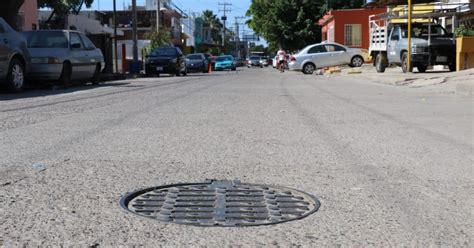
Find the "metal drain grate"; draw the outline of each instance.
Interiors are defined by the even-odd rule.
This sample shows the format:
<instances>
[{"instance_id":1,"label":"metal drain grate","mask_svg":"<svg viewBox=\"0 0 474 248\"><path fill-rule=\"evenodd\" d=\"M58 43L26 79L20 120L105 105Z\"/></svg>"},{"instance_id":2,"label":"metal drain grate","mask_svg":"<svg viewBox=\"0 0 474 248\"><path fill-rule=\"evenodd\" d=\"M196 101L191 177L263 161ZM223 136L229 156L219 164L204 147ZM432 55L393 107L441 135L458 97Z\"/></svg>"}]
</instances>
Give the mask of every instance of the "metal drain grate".
<instances>
[{"instance_id":1,"label":"metal drain grate","mask_svg":"<svg viewBox=\"0 0 474 248\"><path fill-rule=\"evenodd\" d=\"M251 226L275 224L303 218L317 211L320 206L319 201L314 197L306 193L297 190L276 186L248 184L243 184L238 181L219 181L214 180L203 183L169 185L146 189L128 194L121 199L120 206L138 215L166 222L202 226Z\"/></svg>"}]
</instances>

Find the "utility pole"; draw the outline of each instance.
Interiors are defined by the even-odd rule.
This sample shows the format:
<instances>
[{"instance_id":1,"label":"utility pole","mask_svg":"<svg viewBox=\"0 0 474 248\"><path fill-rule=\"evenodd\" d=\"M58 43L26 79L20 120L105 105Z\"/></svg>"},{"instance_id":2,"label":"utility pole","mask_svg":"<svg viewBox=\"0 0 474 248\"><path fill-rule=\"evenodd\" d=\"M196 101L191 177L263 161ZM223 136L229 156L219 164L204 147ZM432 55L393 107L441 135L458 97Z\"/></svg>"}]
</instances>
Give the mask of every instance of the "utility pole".
<instances>
[{"instance_id":1,"label":"utility pole","mask_svg":"<svg viewBox=\"0 0 474 248\"><path fill-rule=\"evenodd\" d=\"M235 48L237 58L241 57L240 56L239 47L239 25L237 17L235 17L235 32L234 37L235 41L236 49Z\"/></svg>"},{"instance_id":2,"label":"utility pole","mask_svg":"<svg viewBox=\"0 0 474 248\"><path fill-rule=\"evenodd\" d=\"M411 70L412 66L411 55L412 55L411 44L412 37L411 33L412 29L412 0L408 0L408 38L407 36L408 44L408 58L407 65L408 69L407 70L408 72L412 72Z\"/></svg>"},{"instance_id":3,"label":"utility pole","mask_svg":"<svg viewBox=\"0 0 474 248\"><path fill-rule=\"evenodd\" d=\"M232 4L226 2L226 0L224 0L224 3L218 3L219 6L222 6L222 10L220 7L219 12L223 12L223 15L221 19L223 21L223 25L222 42L222 46L225 47L225 41L226 29L227 13L230 13L231 11L230 6L232 6Z\"/></svg>"},{"instance_id":4,"label":"utility pole","mask_svg":"<svg viewBox=\"0 0 474 248\"><path fill-rule=\"evenodd\" d=\"M245 17L235 17L235 32L236 32L235 36L236 48L237 55L240 59L241 50L240 52L240 27L241 23L239 23L240 18L241 19L245 19Z\"/></svg>"},{"instance_id":5,"label":"utility pole","mask_svg":"<svg viewBox=\"0 0 474 248\"><path fill-rule=\"evenodd\" d=\"M138 69L139 64L138 59L138 45L137 22L137 11L136 0L132 0L132 8L133 28L132 32L133 40L133 61L131 71L134 74L138 74L139 72L139 67Z\"/></svg>"},{"instance_id":6,"label":"utility pole","mask_svg":"<svg viewBox=\"0 0 474 248\"><path fill-rule=\"evenodd\" d=\"M118 73L118 53L117 48L118 50L117 39L117 17L116 0L113 0L113 16L114 34L114 48L115 66L115 73Z\"/></svg>"},{"instance_id":7,"label":"utility pole","mask_svg":"<svg viewBox=\"0 0 474 248\"><path fill-rule=\"evenodd\" d=\"M160 4L161 6L160 0L155 0L157 1L156 14L156 27L157 33L159 33L160 25Z\"/></svg>"}]
</instances>

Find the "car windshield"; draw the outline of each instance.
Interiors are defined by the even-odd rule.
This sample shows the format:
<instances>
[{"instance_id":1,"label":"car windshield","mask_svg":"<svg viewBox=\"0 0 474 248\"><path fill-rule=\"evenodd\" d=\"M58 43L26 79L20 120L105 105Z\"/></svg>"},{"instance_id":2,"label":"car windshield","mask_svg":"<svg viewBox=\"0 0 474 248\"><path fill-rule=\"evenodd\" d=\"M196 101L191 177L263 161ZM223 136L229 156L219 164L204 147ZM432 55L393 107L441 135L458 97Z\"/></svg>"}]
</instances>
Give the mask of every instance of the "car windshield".
<instances>
[{"instance_id":1,"label":"car windshield","mask_svg":"<svg viewBox=\"0 0 474 248\"><path fill-rule=\"evenodd\" d=\"M153 57L160 56L174 56L176 55L176 51L175 48L158 48L154 50L153 51L150 55L151 56L155 56Z\"/></svg>"},{"instance_id":2,"label":"car windshield","mask_svg":"<svg viewBox=\"0 0 474 248\"><path fill-rule=\"evenodd\" d=\"M433 25L431 26L431 30L430 32L429 27L430 26L426 25L420 26L414 26L412 29L412 37L417 38L427 38L431 32L431 36L445 36L446 32L441 26L437 25ZM402 33L402 37L404 38L408 38L408 31L406 27L404 27Z\"/></svg>"},{"instance_id":3,"label":"car windshield","mask_svg":"<svg viewBox=\"0 0 474 248\"><path fill-rule=\"evenodd\" d=\"M68 48L68 40L65 32L59 31L55 32L51 31L33 31L29 32L22 33L27 41L28 48Z\"/></svg>"},{"instance_id":4,"label":"car windshield","mask_svg":"<svg viewBox=\"0 0 474 248\"><path fill-rule=\"evenodd\" d=\"M254 57L250 57L250 60L260 60L260 57L252 56Z\"/></svg>"},{"instance_id":5,"label":"car windshield","mask_svg":"<svg viewBox=\"0 0 474 248\"><path fill-rule=\"evenodd\" d=\"M217 60L219 62L227 61L231 61L232 59L233 58L226 56L222 56L224 57L218 57Z\"/></svg>"},{"instance_id":6,"label":"car windshield","mask_svg":"<svg viewBox=\"0 0 474 248\"><path fill-rule=\"evenodd\" d=\"M202 60L202 56L200 55L189 55L188 54L187 59L192 60Z\"/></svg>"}]
</instances>

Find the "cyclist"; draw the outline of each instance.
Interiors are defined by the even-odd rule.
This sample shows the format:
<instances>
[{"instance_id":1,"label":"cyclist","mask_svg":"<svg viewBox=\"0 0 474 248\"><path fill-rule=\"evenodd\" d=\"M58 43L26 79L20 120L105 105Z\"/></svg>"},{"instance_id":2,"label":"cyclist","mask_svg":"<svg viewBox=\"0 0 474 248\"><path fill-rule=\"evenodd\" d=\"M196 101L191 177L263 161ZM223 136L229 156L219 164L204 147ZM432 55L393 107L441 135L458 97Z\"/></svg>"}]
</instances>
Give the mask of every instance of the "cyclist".
<instances>
[{"instance_id":1,"label":"cyclist","mask_svg":"<svg viewBox=\"0 0 474 248\"><path fill-rule=\"evenodd\" d=\"M286 61L286 56L287 56L285 51L280 47L280 49L277 53L277 66L280 71L280 72L284 72L285 65Z\"/></svg>"}]
</instances>

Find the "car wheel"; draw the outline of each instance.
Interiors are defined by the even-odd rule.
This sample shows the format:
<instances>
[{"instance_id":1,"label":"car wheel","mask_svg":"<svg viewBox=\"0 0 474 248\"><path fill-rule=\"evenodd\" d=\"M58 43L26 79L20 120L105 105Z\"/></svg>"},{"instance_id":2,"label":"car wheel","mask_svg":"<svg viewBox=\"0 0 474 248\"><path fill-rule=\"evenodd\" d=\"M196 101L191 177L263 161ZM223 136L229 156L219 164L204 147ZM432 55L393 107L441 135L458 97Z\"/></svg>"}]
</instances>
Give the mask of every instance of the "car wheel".
<instances>
[{"instance_id":1,"label":"car wheel","mask_svg":"<svg viewBox=\"0 0 474 248\"><path fill-rule=\"evenodd\" d=\"M355 56L351 59L350 66L353 67L362 67L364 63L364 59L360 56Z\"/></svg>"},{"instance_id":2,"label":"car wheel","mask_svg":"<svg viewBox=\"0 0 474 248\"><path fill-rule=\"evenodd\" d=\"M419 73L423 73L426 72L427 68L427 66L417 66L418 71Z\"/></svg>"},{"instance_id":3,"label":"car wheel","mask_svg":"<svg viewBox=\"0 0 474 248\"><path fill-rule=\"evenodd\" d=\"M384 73L386 68L386 62L385 64L386 59L384 54L382 53L378 53L380 54L377 54L375 62L376 71L379 73Z\"/></svg>"},{"instance_id":4,"label":"car wheel","mask_svg":"<svg viewBox=\"0 0 474 248\"><path fill-rule=\"evenodd\" d=\"M316 68L316 66L314 64L310 63L306 63L303 67L303 73L306 74L310 75L313 74Z\"/></svg>"},{"instance_id":5,"label":"car wheel","mask_svg":"<svg viewBox=\"0 0 474 248\"><path fill-rule=\"evenodd\" d=\"M19 59L13 58L10 64L9 71L8 70L7 80L9 89L15 92L21 92L23 89L25 85L25 81L24 66L23 64Z\"/></svg>"},{"instance_id":6,"label":"car wheel","mask_svg":"<svg viewBox=\"0 0 474 248\"><path fill-rule=\"evenodd\" d=\"M94 74L91 80L92 84L95 85L99 84L100 82L100 72L101 74L100 70L101 66L98 64L95 69Z\"/></svg>"},{"instance_id":7,"label":"car wheel","mask_svg":"<svg viewBox=\"0 0 474 248\"><path fill-rule=\"evenodd\" d=\"M62 86L67 86L71 84L72 71L71 64L69 63L64 63L63 66L62 72L60 77L59 82Z\"/></svg>"},{"instance_id":8,"label":"car wheel","mask_svg":"<svg viewBox=\"0 0 474 248\"><path fill-rule=\"evenodd\" d=\"M413 70L413 65L411 64L409 69L408 62L408 52L407 54L406 52L402 54L402 69L403 73L405 73L412 72Z\"/></svg>"}]
</instances>

